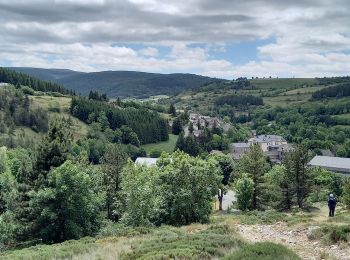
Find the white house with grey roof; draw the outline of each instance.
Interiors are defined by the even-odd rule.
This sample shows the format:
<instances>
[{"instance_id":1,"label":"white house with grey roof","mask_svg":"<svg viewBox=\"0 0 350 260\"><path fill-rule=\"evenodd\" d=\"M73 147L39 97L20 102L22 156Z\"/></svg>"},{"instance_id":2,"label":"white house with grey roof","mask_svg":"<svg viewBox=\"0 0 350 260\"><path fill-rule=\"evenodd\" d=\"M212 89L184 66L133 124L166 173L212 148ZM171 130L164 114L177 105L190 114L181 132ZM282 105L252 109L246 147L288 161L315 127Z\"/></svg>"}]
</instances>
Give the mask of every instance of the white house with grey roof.
<instances>
[{"instance_id":1,"label":"white house with grey roof","mask_svg":"<svg viewBox=\"0 0 350 260\"><path fill-rule=\"evenodd\" d=\"M282 136L276 135L254 135L254 137L250 138L247 143L232 143L231 150L232 158L236 160L241 158L243 154L245 154L253 144L258 144L261 148L265 155L269 157L272 162L280 163L283 160L284 154L292 149L292 147Z\"/></svg>"},{"instance_id":2,"label":"white house with grey roof","mask_svg":"<svg viewBox=\"0 0 350 260\"><path fill-rule=\"evenodd\" d=\"M248 143L252 144L256 143L260 145L261 149L265 152L269 151L269 148L272 147L277 147L283 145L287 145L287 141L281 136L277 135L257 135L247 141L249 142Z\"/></svg>"},{"instance_id":3,"label":"white house with grey roof","mask_svg":"<svg viewBox=\"0 0 350 260\"><path fill-rule=\"evenodd\" d=\"M350 158L335 157L327 156L320 156L316 155L308 164L309 166L314 167L318 167L334 172L345 174L350 174Z\"/></svg>"}]
</instances>

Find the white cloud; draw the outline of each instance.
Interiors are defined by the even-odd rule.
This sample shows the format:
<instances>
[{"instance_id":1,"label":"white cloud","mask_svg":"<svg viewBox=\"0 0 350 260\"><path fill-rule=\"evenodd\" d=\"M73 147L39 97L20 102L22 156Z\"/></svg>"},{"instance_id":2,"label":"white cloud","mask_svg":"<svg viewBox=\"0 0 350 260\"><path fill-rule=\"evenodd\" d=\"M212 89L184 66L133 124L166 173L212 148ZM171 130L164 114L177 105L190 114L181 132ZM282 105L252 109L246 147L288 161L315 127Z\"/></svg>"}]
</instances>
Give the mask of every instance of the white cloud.
<instances>
[{"instance_id":1,"label":"white cloud","mask_svg":"<svg viewBox=\"0 0 350 260\"><path fill-rule=\"evenodd\" d=\"M103 0L54 0L12 1L0 0L0 30L2 34L0 40L0 64L10 61L15 66L27 66L65 68L87 71L106 70L125 70L129 69L162 72L194 72L206 75L229 78L236 76L318 76L341 75L349 73L350 55L350 15L350 2L345 0L309 0L287 1L273 0L259 1L193 0L181 1L159 0L133 0L125 1ZM273 38L276 42L257 47L259 58L238 66L233 56L231 60L215 57L219 51L221 58L231 43L262 39ZM140 50L133 49L129 43L143 44L145 47ZM171 48L166 55L158 50L162 47Z\"/></svg>"},{"instance_id":2,"label":"white cloud","mask_svg":"<svg viewBox=\"0 0 350 260\"><path fill-rule=\"evenodd\" d=\"M144 48L139 51L140 54L144 56L153 57L155 57L159 55L159 52L157 48L149 47L145 48Z\"/></svg>"}]
</instances>

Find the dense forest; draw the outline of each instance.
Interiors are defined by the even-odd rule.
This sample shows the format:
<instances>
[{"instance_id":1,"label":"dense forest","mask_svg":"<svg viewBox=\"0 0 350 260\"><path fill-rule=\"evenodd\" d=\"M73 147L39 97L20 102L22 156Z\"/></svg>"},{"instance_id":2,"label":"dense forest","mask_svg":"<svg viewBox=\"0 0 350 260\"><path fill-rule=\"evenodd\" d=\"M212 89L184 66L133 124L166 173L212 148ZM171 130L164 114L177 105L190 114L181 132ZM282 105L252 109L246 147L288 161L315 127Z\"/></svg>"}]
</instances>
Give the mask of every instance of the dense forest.
<instances>
[{"instance_id":1,"label":"dense forest","mask_svg":"<svg viewBox=\"0 0 350 260\"><path fill-rule=\"evenodd\" d=\"M49 92L57 92L63 94L69 94L73 95L74 91L65 89L64 87L56 83L45 81L40 80L31 76L12 70L0 67L0 82L4 82L12 84L16 86L20 87L21 85L30 87L31 88L36 91Z\"/></svg>"},{"instance_id":2,"label":"dense forest","mask_svg":"<svg viewBox=\"0 0 350 260\"><path fill-rule=\"evenodd\" d=\"M350 96L350 82L346 83L345 83L334 86L328 87L318 91L312 94L312 99L317 100L334 97L339 98L346 97Z\"/></svg>"},{"instance_id":3,"label":"dense forest","mask_svg":"<svg viewBox=\"0 0 350 260\"><path fill-rule=\"evenodd\" d=\"M72 115L87 123L95 122L99 120L103 120L102 117L106 118L103 128L109 128L113 130L119 129L123 126L128 126L136 133L139 140L142 144L168 140L168 126L166 120L162 118L155 112L151 112L148 110L143 108L139 109L131 108L132 107L124 108L119 107L116 105L107 103L79 97L77 97L72 99L71 110Z\"/></svg>"}]
</instances>

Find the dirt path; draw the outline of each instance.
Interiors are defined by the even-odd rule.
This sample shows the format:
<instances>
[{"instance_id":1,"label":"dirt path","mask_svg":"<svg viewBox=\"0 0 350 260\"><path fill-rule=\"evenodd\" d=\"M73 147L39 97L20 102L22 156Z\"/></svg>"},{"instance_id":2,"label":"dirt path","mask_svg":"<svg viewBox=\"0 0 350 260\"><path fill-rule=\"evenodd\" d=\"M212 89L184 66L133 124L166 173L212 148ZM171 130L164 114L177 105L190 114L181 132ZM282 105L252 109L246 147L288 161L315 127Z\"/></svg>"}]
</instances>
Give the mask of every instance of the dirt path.
<instances>
[{"instance_id":1,"label":"dirt path","mask_svg":"<svg viewBox=\"0 0 350 260\"><path fill-rule=\"evenodd\" d=\"M253 243L258 242L268 241L283 244L290 248L301 257L308 260L329 259L350 260L350 245L343 244L339 245L324 245L320 240L309 240L308 236L312 233L311 232L321 224L326 222L328 218L327 213L328 215L327 207L322 207L318 213L314 217L311 225L305 225L289 226L284 222L279 222L272 225L265 225L261 224L249 225L238 224L237 227L240 235L246 240Z\"/></svg>"}]
</instances>

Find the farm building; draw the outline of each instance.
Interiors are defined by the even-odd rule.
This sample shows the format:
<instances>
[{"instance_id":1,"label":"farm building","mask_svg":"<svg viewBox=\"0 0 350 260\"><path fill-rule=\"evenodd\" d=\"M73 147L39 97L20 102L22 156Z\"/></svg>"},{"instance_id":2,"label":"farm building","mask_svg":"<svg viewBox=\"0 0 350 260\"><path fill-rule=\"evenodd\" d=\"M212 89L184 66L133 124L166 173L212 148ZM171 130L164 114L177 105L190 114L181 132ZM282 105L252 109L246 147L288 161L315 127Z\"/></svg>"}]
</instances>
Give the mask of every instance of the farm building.
<instances>
[{"instance_id":1,"label":"farm building","mask_svg":"<svg viewBox=\"0 0 350 260\"><path fill-rule=\"evenodd\" d=\"M327 156L315 156L309 163L308 165L312 167L320 167L327 170L334 172L345 174L350 174L350 158L335 157Z\"/></svg>"}]
</instances>

